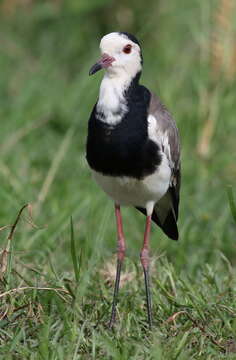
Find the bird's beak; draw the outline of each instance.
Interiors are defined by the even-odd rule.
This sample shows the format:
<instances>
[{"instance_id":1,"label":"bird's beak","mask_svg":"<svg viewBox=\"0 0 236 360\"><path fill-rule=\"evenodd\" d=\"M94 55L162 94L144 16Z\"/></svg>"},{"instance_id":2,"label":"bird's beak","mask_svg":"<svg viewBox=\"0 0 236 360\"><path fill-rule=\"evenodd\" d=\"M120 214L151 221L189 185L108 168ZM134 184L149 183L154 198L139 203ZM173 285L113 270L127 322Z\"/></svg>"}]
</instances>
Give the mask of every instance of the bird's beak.
<instances>
[{"instance_id":1,"label":"bird's beak","mask_svg":"<svg viewBox=\"0 0 236 360\"><path fill-rule=\"evenodd\" d=\"M110 56L107 54L103 54L100 60L92 66L89 72L89 75L93 75L94 74L98 71L104 68L107 68L112 65L113 61L115 61L115 58Z\"/></svg>"}]
</instances>

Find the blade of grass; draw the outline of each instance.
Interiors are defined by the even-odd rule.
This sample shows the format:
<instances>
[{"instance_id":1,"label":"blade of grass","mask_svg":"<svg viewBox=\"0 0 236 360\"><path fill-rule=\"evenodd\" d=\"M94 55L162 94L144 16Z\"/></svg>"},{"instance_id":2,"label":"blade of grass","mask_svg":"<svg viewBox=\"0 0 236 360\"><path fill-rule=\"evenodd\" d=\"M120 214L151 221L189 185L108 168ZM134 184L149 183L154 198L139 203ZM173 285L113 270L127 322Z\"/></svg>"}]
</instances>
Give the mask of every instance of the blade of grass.
<instances>
[{"instance_id":1,"label":"blade of grass","mask_svg":"<svg viewBox=\"0 0 236 360\"><path fill-rule=\"evenodd\" d=\"M234 198L232 185L228 185L227 188L227 192L228 200L231 212L232 215L235 222L236 224L236 204Z\"/></svg>"},{"instance_id":2,"label":"blade of grass","mask_svg":"<svg viewBox=\"0 0 236 360\"><path fill-rule=\"evenodd\" d=\"M7 241L7 246L5 252L6 252L7 260L7 264L6 275L7 285L6 290L9 290L10 288L11 276L12 271L13 251L13 239L16 228L19 221L24 210L24 209L29 207L29 204L24 204L18 213L15 221L11 228L11 230L8 236Z\"/></svg>"},{"instance_id":3,"label":"blade of grass","mask_svg":"<svg viewBox=\"0 0 236 360\"><path fill-rule=\"evenodd\" d=\"M186 332L185 332L179 342L175 352L174 359L178 359L180 354L184 348L187 341L187 339L189 335L190 332L188 331Z\"/></svg>"},{"instance_id":4,"label":"blade of grass","mask_svg":"<svg viewBox=\"0 0 236 360\"><path fill-rule=\"evenodd\" d=\"M70 241L71 249L71 254L73 265L74 273L77 284L78 284L79 280L79 266L77 256L75 241L74 236L74 232L73 221L72 216L70 220L71 236L71 243Z\"/></svg>"}]
</instances>

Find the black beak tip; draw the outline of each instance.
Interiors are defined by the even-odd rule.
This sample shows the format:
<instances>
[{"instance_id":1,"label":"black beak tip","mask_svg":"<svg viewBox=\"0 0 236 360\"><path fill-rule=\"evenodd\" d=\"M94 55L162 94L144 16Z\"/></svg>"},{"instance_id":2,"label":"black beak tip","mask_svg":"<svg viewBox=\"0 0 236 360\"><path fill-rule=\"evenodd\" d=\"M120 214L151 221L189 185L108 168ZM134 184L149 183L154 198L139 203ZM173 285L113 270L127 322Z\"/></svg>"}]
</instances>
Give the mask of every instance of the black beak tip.
<instances>
[{"instance_id":1,"label":"black beak tip","mask_svg":"<svg viewBox=\"0 0 236 360\"><path fill-rule=\"evenodd\" d=\"M89 76L93 75L93 72L91 68L89 71Z\"/></svg>"},{"instance_id":2,"label":"black beak tip","mask_svg":"<svg viewBox=\"0 0 236 360\"><path fill-rule=\"evenodd\" d=\"M90 76L94 74L98 71L102 69L102 67L100 63L96 63L90 68L89 75Z\"/></svg>"}]
</instances>

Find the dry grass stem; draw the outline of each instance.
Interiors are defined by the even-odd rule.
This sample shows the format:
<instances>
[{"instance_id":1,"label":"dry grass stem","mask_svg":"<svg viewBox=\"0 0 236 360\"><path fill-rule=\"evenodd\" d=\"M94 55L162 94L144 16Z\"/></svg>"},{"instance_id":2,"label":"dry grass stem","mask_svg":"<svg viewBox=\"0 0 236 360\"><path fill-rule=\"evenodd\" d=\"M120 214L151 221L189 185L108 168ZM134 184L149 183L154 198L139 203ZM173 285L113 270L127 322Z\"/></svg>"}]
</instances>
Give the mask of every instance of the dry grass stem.
<instances>
[{"instance_id":1,"label":"dry grass stem","mask_svg":"<svg viewBox=\"0 0 236 360\"><path fill-rule=\"evenodd\" d=\"M105 264L104 268L101 271L100 269L100 273L104 278L107 284L112 285L113 285L116 277L116 260L114 259ZM122 271L120 279L120 286L121 288L125 286L128 282L132 281L135 277L135 272L127 272Z\"/></svg>"},{"instance_id":2,"label":"dry grass stem","mask_svg":"<svg viewBox=\"0 0 236 360\"><path fill-rule=\"evenodd\" d=\"M204 159L208 159L211 152L211 145L217 122L218 105L218 101L215 101L215 97L217 90L217 85L221 78L222 77L229 82L234 80L236 72L236 34L234 26L236 6L236 2L233 0L219 0L219 2L213 17L212 35L209 43L211 55L210 70L211 68L211 81L209 86L212 86L212 79L215 89L211 93L207 88L206 93L207 105L203 114L201 114L205 120L197 145L197 153ZM207 109L210 105L210 111Z\"/></svg>"},{"instance_id":3,"label":"dry grass stem","mask_svg":"<svg viewBox=\"0 0 236 360\"><path fill-rule=\"evenodd\" d=\"M70 294L66 289L60 288L41 287L36 287L26 286L24 287L20 287L12 289L9 290L5 292L0 294L0 298L2 298L9 295L19 292L23 292L27 290L38 290L49 291L53 291L57 293L59 293L61 292L65 294L70 295Z\"/></svg>"},{"instance_id":4,"label":"dry grass stem","mask_svg":"<svg viewBox=\"0 0 236 360\"><path fill-rule=\"evenodd\" d=\"M46 116L38 120L25 125L25 126L19 129L14 131L0 147L1 151L1 155L3 156L9 153L16 145L22 139L33 131L45 125L49 122L50 118L50 116Z\"/></svg>"},{"instance_id":5,"label":"dry grass stem","mask_svg":"<svg viewBox=\"0 0 236 360\"><path fill-rule=\"evenodd\" d=\"M39 211L42 204L45 200L50 190L52 184L56 176L56 174L59 168L64 156L65 156L69 146L71 139L73 135L73 130L71 129L73 128L69 129L61 143L59 149L55 153L55 155L52 161L51 166L45 179L41 189L38 196L37 204L37 211Z\"/></svg>"},{"instance_id":6,"label":"dry grass stem","mask_svg":"<svg viewBox=\"0 0 236 360\"><path fill-rule=\"evenodd\" d=\"M175 313L166 320L166 323L175 322L175 321L177 317L183 314L186 314L186 311L180 311Z\"/></svg>"},{"instance_id":7,"label":"dry grass stem","mask_svg":"<svg viewBox=\"0 0 236 360\"><path fill-rule=\"evenodd\" d=\"M213 30L211 42L211 62L213 74L214 78L218 78L220 74L223 74L226 78L229 81L233 80L236 72L236 33L234 28L235 16L236 4L234 0L220 0L217 8L215 13L214 20Z\"/></svg>"},{"instance_id":8,"label":"dry grass stem","mask_svg":"<svg viewBox=\"0 0 236 360\"><path fill-rule=\"evenodd\" d=\"M13 238L17 225L21 217L24 210L27 209L28 209L30 217L32 216L32 208L31 204L27 203L28 204L23 205L21 209L20 209L14 222L13 225L8 225L1 227L1 230L11 227L9 228L11 229L7 237L7 243L5 249L2 250L0 254L0 279L3 279L3 277L7 270L8 264L8 257L10 253L11 242ZM33 223L33 221L30 222ZM33 226L36 227L36 225Z\"/></svg>"},{"instance_id":9,"label":"dry grass stem","mask_svg":"<svg viewBox=\"0 0 236 360\"><path fill-rule=\"evenodd\" d=\"M16 192L17 193L19 193L21 191L22 187L21 183L18 180L13 174L9 167L2 161L0 159L0 171L1 175L3 175L8 182Z\"/></svg>"},{"instance_id":10,"label":"dry grass stem","mask_svg":"<svg viewBox=\"0 0 236 360\"><path fill-rule=\"evenodd\" d=\"M200 137L199 138L197 146L197 152L203 159L207 159L210 157L212 140L214 135L215 129L217 123L219 112L219 97L220 95L218 90L216 87L215 91L210 94L208 94L208 99L209 105L208 114L205 115L207 118L203 126Z\"/></svg>"}]
</instances>

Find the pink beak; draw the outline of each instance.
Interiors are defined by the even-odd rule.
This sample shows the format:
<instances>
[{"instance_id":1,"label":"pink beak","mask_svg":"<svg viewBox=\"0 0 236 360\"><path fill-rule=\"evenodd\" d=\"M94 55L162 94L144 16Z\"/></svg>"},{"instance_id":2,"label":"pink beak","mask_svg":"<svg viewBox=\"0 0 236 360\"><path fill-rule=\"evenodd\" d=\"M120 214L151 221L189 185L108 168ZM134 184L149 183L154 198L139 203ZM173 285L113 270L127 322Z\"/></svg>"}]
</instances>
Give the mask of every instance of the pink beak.
<instances>
[{"instance_id":1,"label":"pink beak","mask_svg":"<svg viewBox=\"0 0 236 360\"><path fill-rule=\"evenodd\" d=\"M112 64L115 60L115 58L110 56L109 55L104 53L99 61L92 66L89 72L89 75L92 75L98 71L104 68L107 68L112 65Z\"/></svg>"}]
</instances>

